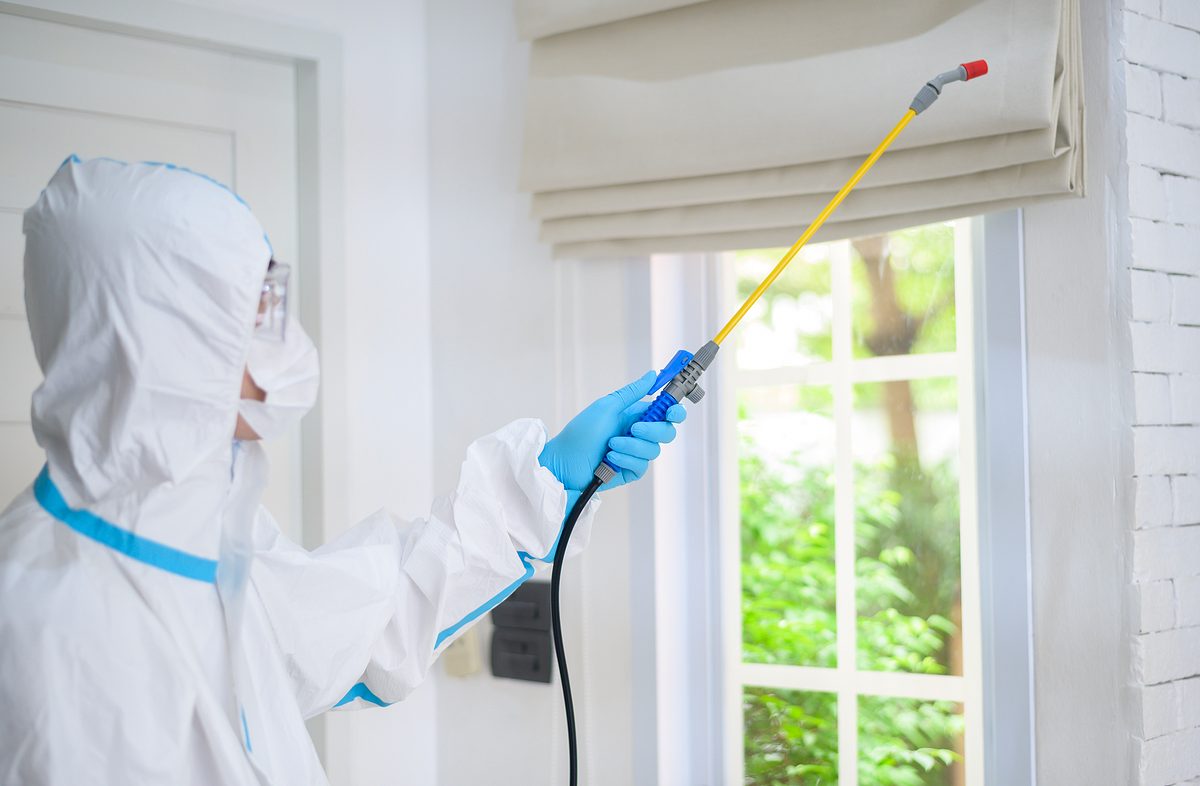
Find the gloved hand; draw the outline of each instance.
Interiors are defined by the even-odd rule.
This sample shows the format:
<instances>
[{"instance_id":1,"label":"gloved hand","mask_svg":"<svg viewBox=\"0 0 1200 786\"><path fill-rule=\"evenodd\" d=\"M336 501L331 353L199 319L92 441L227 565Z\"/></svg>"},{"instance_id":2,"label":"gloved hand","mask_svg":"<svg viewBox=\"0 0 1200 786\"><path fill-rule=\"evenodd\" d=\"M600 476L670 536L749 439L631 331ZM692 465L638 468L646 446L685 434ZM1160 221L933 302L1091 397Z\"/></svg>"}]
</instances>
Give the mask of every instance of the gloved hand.
<instances>
[{"instance_id":1,"label":"gloved hand","mask_svg":"<svg viewBox=\"0 0 1200 786\"><path fill-rule=\"evenodd\" d=\"M642 478L649 466L649 462L660 454L660 444L670 443L676 436L674 424L684 422L687 410L679 403L669 408L664 422L641 423L637 421L652 402L640 400L651 390L657 373L652 370L630 384L593 402L566 425L561 432L546 444L539 457L539 463L551 471L568 491L582 491L591 480L596 466L604 459L618 469L617 475L601 487L602 491Z\"/></svg>"}]
</instances>

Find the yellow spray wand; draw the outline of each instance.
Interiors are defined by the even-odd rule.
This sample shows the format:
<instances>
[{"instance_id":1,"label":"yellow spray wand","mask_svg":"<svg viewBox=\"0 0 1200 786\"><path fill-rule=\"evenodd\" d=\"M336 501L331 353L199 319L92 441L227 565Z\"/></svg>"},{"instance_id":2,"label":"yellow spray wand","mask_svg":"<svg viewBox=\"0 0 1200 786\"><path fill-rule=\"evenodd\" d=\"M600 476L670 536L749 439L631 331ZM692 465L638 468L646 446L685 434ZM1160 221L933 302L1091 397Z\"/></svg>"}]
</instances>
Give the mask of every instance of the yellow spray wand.
<instances>
[{"instance_id":1,"label":"yellow spray wand","mask_svg":"<svg viewBox=\"0 0 1200 786\"><path fill-rule=\"evenodd\" d=\"M946 84L957 81L966 81L987 73L987 62L979 60L963 64L932 79L922 87L901 119L859 167L712 340L694 354L681 350L660 374L649 394L662 389L640 419L644 422L665 420L667 409L685 399L697 403L705 393L696 383L715 357L721 344L778 277L801 249L814 235L912 120L935 101ZM563 693L567 721L569 760L569 785L575 786L577 782L578 760L573 705L561 632L560 609L558 600L563 560L567 543L580 513L600 486L615 477L617 470L605 460L596 468L593 479L571 508L561 531L553 566L551 586L551 611L553 639Z\"/></svg>"},{"instance_id":2,"label":"yellow spray wand","mask_svg":"<svg viewBox=\"0 0 1200 786\"><path fill-rule=\"evenodd\" d=\"M924 86L902 118L864 161L769 273L716 335L712 342L719 346L778 277L799 251L814 235L911 121L940 95L941 88L948 82L969 80L987 73L987 61L980 60L962 64L956 69L939 75Z\"/></svg>"},{"instance_id":3,"label":"yellow spray wand","mask_svg":"<svg viewBox=\"0 0 1200 786\"><path fill-rule=\"evenodd\" d=\"M737 311L713 338L713 343L719 346L778 277L801 249L821 227L863 177L890 146L912 119L917 116L917 111L910 108L893 128L822 210L775 266L743 303Z\"/></svg>"},{"instance_id":4,"label":"yellow spray wand","mask_svg":"<svg viewBox=\"0 0 1200 786\"><path fill-rule=\"evenodd\" d=\"M784 270L796 255L815 234L912 120L936 101L945 85L952 82L969 80L987 73L987 63L979 59L938 75L922 87L903 116L833 197L712 340L694 354L681 350L660 374L651 393L663 388L642 417L642 421L661 421L670 407L686 398L694 403L699 401L705 392L696 383L714 359L722 343ZM595 475L603 483L615 475L615 469L602 462Z\"/></svg>"}]
</instances>

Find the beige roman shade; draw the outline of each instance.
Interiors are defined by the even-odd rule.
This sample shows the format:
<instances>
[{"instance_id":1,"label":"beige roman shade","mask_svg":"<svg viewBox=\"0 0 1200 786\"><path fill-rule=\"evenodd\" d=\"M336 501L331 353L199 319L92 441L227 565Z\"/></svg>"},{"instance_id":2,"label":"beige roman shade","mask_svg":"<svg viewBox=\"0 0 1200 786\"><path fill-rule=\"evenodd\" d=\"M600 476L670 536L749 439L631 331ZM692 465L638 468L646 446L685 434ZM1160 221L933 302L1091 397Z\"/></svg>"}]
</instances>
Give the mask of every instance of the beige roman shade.
<instances>
[{"instance_id":1,"label":"beige roman shade","mask_svg":"<svg viewBox=\"0 0 1200 786\"><path fill-rule=\"evenodd\" d=\"M787 245L904 112L919 87L935 74L975 58L989 60L990 74L969 84L952 84L934 106L915 120L817 237L831 239L1011 207L1035 200L1082 192L1082 98L1077 0L517 0L518 27L532 39L521 185L533 194L533 213L559 256L617 255Z\"/></svg>"},{"instance_id":2,"label":"beige roman shade","mask_svg":"<svg viewBox=\"0 0 1200 786\"><path fill-rule=\"evenodd\" d=\"M635 17L706 1L702 0L515 0L518 32L526 40L545 37L564 32Z\"/></svg>"}]
</instances>

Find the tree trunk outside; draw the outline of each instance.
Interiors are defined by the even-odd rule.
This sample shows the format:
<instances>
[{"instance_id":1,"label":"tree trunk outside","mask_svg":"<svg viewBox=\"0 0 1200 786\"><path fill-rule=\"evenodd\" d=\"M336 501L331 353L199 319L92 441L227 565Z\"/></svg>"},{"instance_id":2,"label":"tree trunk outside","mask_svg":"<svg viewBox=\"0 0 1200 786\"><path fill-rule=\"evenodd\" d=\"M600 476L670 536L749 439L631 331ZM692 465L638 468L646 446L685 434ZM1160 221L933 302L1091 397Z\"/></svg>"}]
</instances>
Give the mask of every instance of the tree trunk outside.
<instances>
[{"instance_id":1,"label":"tree trunk outside","mask_svg":"<svg viewBox=\"0 0 1200 786\"><path fill-rule=\"evenodd\" d=\"M852 245L863 261L870 290L871 328L862 341L874 356L910 354L914 346L922 321L907 314L899 303L896 291L895 271L890 262L886 235L852 240ZM910 479L923 477L920 466L918 437L915 425L915 410L911 384L905 380L885 382L883 387L884 405L897 475L906 474ZM947 643L945 653L950 665L961 664L962 640L961 600L956 600L950 615L956 627L955 633ZM965 786L965 772L961 763L956 763L946 770L948 786ZM962 739L952 741L956 751L962 756ZM945 566L936 565L933 570L940 571Z\"/></svg>"}]
</instances>

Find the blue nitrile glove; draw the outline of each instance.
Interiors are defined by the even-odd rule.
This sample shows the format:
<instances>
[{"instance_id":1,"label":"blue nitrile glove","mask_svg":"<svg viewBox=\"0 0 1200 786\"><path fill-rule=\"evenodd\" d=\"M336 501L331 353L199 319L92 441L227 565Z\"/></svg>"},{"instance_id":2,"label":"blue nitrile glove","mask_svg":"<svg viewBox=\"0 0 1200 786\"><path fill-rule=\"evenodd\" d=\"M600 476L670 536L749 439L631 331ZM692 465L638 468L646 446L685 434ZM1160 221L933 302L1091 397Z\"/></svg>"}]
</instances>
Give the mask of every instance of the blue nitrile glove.
<instances>
[{"instance_id":1,"label":"blue nitrile glove","mask_svg":"<svg viewBox=\"0 0 1200 786\"><path fill-rule=\"evenodd\" d=\"M677 403L666 412L667 421L642 423L637 421L652 402L640 400L650 391L656 378L656 372L650 371L630 384L593 402L566 425L561 432L546 444L539 457L539 463L551 471L568 491L582 491L591 480L596 467L604 459L618 469L617 475L599 490L606 490L641 478L660 451L660 444L672 442L676 434L674 424L683 422L686 417L686 409Z\"/></svg>"}]
</instances>

